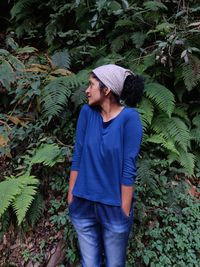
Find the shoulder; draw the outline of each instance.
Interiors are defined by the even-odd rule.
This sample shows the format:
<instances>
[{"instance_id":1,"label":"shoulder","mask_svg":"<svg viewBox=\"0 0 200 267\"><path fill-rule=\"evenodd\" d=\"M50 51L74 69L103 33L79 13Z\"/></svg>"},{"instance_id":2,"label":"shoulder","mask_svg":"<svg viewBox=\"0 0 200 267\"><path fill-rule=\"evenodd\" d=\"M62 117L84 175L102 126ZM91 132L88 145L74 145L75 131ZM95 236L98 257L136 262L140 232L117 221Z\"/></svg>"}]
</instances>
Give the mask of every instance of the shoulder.
<instances>
[{"instance_id":1,"label":"shoulder","mask_svg":"<svg viewBox=\"0 0 200 267\"><path fill-rule=\"evenodd\" d=\"M124 117L125 121L134 120L140 120L139 114L137 110L135 108L125 107Z\"/></svg>"},{"instance_id":2,"label":"shoulder","mask_svg":"<svg viewBox=\"0 0 200 267\"><path fill-rule=\"evenodd\" d=\"M97 111L97 108L89 106L88 104L84 104L81 109L81 112L85 112L88 113L92 112Z\"/></svg>"},{"instance_id":3,"label":"shoulder","mask_svg":"<svg viewBox=\"0 0 200 267\"><path fill-rule=\"evenodd\" d=\"M93 117L96 112L97 114L97 110L93 107L89 106L88 104L84 104L81 108L80 112L79 117L87 119L89 119L92 115Z\"/></svg>"}]
</instances>

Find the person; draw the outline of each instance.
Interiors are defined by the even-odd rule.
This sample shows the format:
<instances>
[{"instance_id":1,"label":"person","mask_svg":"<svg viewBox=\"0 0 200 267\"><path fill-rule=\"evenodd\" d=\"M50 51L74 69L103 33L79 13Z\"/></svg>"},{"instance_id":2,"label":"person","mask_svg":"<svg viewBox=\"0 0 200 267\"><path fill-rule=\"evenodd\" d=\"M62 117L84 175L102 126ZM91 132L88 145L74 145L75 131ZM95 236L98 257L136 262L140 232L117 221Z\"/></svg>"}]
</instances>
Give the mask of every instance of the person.
<instances>
[{"instance_id":1,"label":"person","mask_svg":"<svg viewBox=\"0 0 200 267\"><path fill-rule=\"evenodd\" d=\"M68 203L69 215L73 225L77 233L80 250L82 267L98 267L102 266L111 267L121 267L125 266L126 253L128 238L133 220L133 186L136 174L136 161L140 148L142 137L142 128L138 112L133 108L142 97L143 86L143 79L132 72L132 71L113 64L107 64L94 69L89 77L89 85L85 92L88 100L88 104L83 105L78 119L76 133L75 143L70 175L68 195ZM122 105L122 99L126 105Z\"/></svg>"}]
</instances>

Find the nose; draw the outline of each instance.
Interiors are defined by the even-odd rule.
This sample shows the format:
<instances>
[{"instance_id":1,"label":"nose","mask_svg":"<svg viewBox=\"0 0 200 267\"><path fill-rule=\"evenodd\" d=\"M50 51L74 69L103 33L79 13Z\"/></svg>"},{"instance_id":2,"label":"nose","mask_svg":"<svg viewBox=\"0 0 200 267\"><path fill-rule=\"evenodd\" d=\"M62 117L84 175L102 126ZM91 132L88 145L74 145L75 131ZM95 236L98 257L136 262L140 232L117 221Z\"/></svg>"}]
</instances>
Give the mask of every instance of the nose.
<instances>
[{"instance_id":1,"label":"nose","mask_svg":"<svg viewBox=\"0 0 200 267\"><path fill-rule=\"evenodd\" d=\"M89 91L89 86L88 86L85 91L86 95Z\"/></svg>"}]
</instances>

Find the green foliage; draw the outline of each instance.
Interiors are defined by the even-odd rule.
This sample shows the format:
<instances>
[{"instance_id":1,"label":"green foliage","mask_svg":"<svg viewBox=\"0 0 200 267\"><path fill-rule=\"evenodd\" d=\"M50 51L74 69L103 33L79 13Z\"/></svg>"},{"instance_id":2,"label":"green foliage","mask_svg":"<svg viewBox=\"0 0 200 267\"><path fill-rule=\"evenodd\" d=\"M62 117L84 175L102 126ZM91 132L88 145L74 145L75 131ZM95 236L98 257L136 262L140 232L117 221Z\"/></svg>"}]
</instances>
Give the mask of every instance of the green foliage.
<instances>
[{"instance_id":1,"label":"green foliage","mask_svg":"<svg viewBox=\"0 0 200 267\"><path fill-rule=\"evenodd\" d=\"M11 204L16 214L19 226L21 224L33 200L36 193L38 181L34 176L24 175L18 177L10 176L12 177L7 177L5 181L0 182L0 197L1 203L0 212L0 216L4 215L3 214Z\"/></svg>"},{"instance_id":2,"label":"green foliage","mask_svg":"<svg viewBox=\"0 0 200 267\"><path fill-rule=\"evenodd\" d=\"M200 205L198 200L192 196L188 194L188 185L180 180L180 174L177 180L174 176L174 170L170 171L164 160L158 160L151 158L146 159L142 159L139 163L137 187L137 197L136 214L132 240L129 245L129 251L134 252L129 254L128 266L178 266L198 266L199 257L198 253L200 246L199 232L200 222L199 211Z\"/></svg>"},{"instance_id":3,"label":"green foliage","mask_svg":"<svg viewBox=\"0 0 200 267\"><path fill-rule=\"evenodd\" d=\"M47 118L57 115L62 111L67 104L69 100L70 96L72 96L74 89L84 85L87 81L88 76L88 72L86 71L83 76L83 73L77 74L78 75L73 74L66 77L60 77L56 79L51 81L46 85L42 91L41 98L41 103L43 108L44 116Z\"/></svg>"},{"instance_id":4,"label":"green foliage","mask_svg":"<svg viewBox=\"0 0 200 267\"><path fill-rule=\"evenodd\" d=\"M45 206L44 200L41 194L42 193L37 192L31 205L28 211L27 210L27 214L26 218L28 223L33 227L34 227L39 220L43 214L43 213Z\"/></svg>"},{"instance_id":5,"label":"green foliage","mask_svg":"<svg viewBox=\"0 0 200 267\"><path fill-rule=\"evenodd\" d=\"M175 103L174 95L165 87L157 83L148 83L145 88L145 93L147 97L151 100L163 111L170 117L174 109Z\"/></svg>"},{"instance_id":6,"label":"green foliage","mask_svg":"<svg viewBox=\"0 0 200 267\"><path fill-rule=\"evenodd\" d=\"M34 154L30 161L31 166L34 164L43 163L43 164L51 167L52 166L56 163L63 160L60 156L61 156L61 152L59 147L55 144L41 144L37 149Z\"/></svg>"},{"instance_id":7,"label":"green foliage","mask_svg":"<svg viewBox=\"0 0 200 267\"><path fill-rule=\"evenodd\" d=\"M200 81L200 60L195 56L190 56L190 61L183 64L182 73L182 77L184 81L186 87L188 91L190 91L196 86L197 86Z\"/></svg>"},{"instance_id":8,"label":"green foliage","mask_svg":"<svg viewBox=\"0 0 200 267\"><path fill-rule=\"evenodd\" d=\"M10 54L7 50L1 49L0 50L0 81L5 88L9 90L12 83L13 83L16 81L16 77L17 71L22 71L24 68L25 67L23 63L17 59L18 58Z\"/></svg>"},{"instance_id":9,"label":"green foliage","mask_svg":"<svg viewBox=\"0 0 200 267\"><path fill-rule=\"evenodd\" d=\"M62 52L57 52L52 55L52 61L55 66L61 68L65 69L69 69L70 65L70 57L67 51L60 51Z\"/></svg>"},{"instance_id":10,"label":"green foliage","mask_svg":"<svg viewBox=\"0 0 200 267\"><path fill-rule=\"evenodd\" d=\"M185 185L186 176L200 178L200 157L199 153L200 139L200 116L199 101L200 97L199 82L200 78L199 49L199 11L198 1L188 1L186 6L185 1L67 1L32 1L16 0L11 11L12 19L12 28L24 46L22 49L12 38L6 38L5 44L0 47L0 84L0 154L6 166L2 173L2 183L7 182L4 177L16 172L27 173L31 176L40 177L40 186L32 196L32 189L23 191L14 180L8 191L10 196L4 203L4 212L1 219L6 226L9 221L10 208L15 208L14 212L18 217L25 213L28 223L34 224L42 213L44 207L41 198L41 192L50 185L56 198L52 199L49 211L51 222L57 230L64 229L67 242L69 246L66 254L71 263L78 261L76 238L65 209L65 197L67 190L66 176L69 172L69 166L75 131L75 124L79 108L85 101L84 92L90 70L102 64L115 63L131 69L136 73L145 76L145 92L141 103L137 108L140 114L144 131L144 135L138 170L137 199L135 222L128 253L128 266L148 266L152 267L177 266L198 266L198 233L199 225L198 204L195 198L188 196L188 189ZM25 42L34 43L46 53L39 53L36 49L27 47ZM33 200L27 209L22 204L22 197ZM13 203L17 195L20 195L17 203L21 211L18 215ZM38 262L43 258L43 248L38 255ZM63 167L64 156L67 159Z\"/></svg>"}]
</instances>

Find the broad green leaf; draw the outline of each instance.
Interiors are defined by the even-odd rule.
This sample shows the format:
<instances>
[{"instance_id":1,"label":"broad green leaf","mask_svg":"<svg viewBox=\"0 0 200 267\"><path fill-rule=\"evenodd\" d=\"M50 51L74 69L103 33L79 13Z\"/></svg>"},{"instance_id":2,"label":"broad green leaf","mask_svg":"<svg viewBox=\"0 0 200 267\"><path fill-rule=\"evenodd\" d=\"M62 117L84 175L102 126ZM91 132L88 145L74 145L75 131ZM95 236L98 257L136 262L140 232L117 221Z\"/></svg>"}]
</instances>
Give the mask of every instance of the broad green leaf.
<instances>
[{"instance_id":1,"label":"broad green leaf","mask_svg":"<svg viewBox=\"0 0 200 267\"><path fill-rule=\"evenodd\" d=\"M10 88L10 84L14 82L15 82L15 74L11 66L6 60L2 60L2 63L0 63L0 81L5 88L8 89Z\"/></svg>"}]
</instances>

